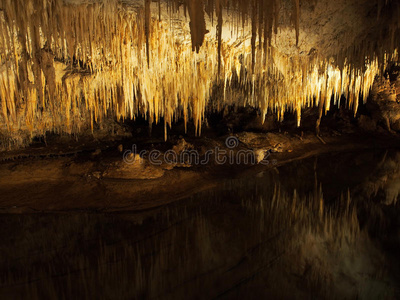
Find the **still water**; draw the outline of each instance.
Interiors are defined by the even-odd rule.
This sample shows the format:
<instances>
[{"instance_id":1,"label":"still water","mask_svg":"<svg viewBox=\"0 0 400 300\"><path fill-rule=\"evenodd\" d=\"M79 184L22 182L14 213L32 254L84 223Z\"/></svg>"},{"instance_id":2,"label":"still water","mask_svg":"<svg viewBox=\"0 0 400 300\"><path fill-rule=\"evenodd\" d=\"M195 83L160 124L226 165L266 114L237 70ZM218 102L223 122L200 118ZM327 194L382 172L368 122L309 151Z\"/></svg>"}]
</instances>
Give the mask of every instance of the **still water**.
<instances>
[{"instance_id":1,"label":"still water","mask_svg":"<svg viewBox=\"0 0 400 300\"><path fill-rule=\"evenodd\" d=\"M399 299L400 292L400 206L398 202L400 187L400 152L388 151L336 154L311 158L289 164L273 170L257 170L252 173L222 180L217 188L193 195L189 198L151 211L114 213L73 213L18 215L0 215L0 299L69 299L73 298L108 299L320 299Z\"/></svg>"}]
</instances>

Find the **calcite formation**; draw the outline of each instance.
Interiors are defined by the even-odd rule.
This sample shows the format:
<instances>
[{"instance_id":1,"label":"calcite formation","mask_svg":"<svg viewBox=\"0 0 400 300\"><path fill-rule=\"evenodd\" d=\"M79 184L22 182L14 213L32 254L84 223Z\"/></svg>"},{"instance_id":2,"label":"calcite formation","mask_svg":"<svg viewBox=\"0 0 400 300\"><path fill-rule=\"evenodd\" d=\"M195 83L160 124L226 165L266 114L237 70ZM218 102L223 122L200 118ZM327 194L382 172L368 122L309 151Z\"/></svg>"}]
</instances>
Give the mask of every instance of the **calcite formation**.
<instances>
[{"instance_id":1,"label":"calcite formation","mask_svg":"<svg viewBox=\"0 0 400 300\"><path fill-rule=\"evenodd\" d=\"M282 120L285 111L295 112L300 126L302 108L319 105L321 115L330 108L332 96L334 104L338 104L343 94L348 106L356 112L360 101L366 100L376 75L389 63L398 60L397 50L398 17L399 7L395 1L342 1L335 2L323 0L185 0L131 1L107 0L78 1L68 0L0 0L0 134L12 137L21 132L30 132L31 136L43 135L47 132L79 133L85 126L93 126L108 117L123 119L143 116L151 123L164 122L166 137L168 128L176 119L193 120L197 134L201 134L201 125L207 109L219 109L225 105L249 105L258 108L263 117L271 110Z\"/></svg>"}]
</instances>

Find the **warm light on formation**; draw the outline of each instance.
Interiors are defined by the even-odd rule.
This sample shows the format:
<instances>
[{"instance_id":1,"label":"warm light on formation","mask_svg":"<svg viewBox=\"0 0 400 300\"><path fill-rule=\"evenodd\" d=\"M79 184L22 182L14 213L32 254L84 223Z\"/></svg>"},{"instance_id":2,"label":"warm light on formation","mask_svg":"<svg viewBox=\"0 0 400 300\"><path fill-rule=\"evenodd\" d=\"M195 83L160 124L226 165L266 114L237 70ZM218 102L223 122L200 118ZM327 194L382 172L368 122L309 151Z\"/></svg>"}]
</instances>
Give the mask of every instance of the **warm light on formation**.
<instances>
[{"instance_id":1,"label":"warm light on formation","mask_svg":"<svg viewBox=\"0 0 400 300\"><path fill-rule=\"evenodd\" d=\"M400 73L400 0L0 0L0 299L307 299L400 299Z\"/></svg>"},{"instance_id":2,"label":"warm light on formation","mask_svg":"<svg viewBox=\"0 0 400 300\"><path fill-rule=\"evenodd\" d=\"M115 0L91 1L81 4L75 1L49 0L3 0L0 13L0 98L1 102L0 131L11 133L27 129L34 135L41 135L47 131L77 133L87 124L99 123L107 116L114 116L119 119L134 118L140 115L152 122L158 122L163 118L166 130L177 118L193 119L197 133L201 133L201 124L208 105L219 107L224 104L241 103L259 108L263 115L272 110L281 120L285 111L296 112L299 126L302 108L316 106L322 101L325 111L329 110L331 95L338 104L342 94L346 97L348 105L356 112L361 98L365 100L380 69L380 63L376 57L366 57L365 67L356 67L348 62L339 67L334 61L321 55L309 55L290 57L275 50L272 40L278 26L277 17L279 4L277 0L261 1L265 6L262 16L250 18L260 9L253 0L248 6L242 1L209 1L206 6L206 16L196 1L187 1L186 7L179 7L175 1L160 2L144 1L133 1L125 3ZM297 45L299 37L299 1L295 0L293 6L295 18L293 39ZM223 89L223 97L214 100L212 92L215 86ZM217 24L206 29L215 13ZM232 5L226 8L228 2Z\"/></svg>"}]
</instances>

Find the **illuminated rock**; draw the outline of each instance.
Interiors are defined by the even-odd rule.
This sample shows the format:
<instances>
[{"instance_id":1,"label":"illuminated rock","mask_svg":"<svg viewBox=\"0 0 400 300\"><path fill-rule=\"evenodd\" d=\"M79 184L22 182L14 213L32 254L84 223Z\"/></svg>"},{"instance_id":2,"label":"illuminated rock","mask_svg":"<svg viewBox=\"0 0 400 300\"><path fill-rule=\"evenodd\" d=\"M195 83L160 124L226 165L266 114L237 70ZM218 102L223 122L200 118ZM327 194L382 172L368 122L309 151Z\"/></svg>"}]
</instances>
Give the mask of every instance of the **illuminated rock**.
<instances>
[{"instance_id":1,"label":"illuminated rock","mask_svg":"<svg viewBox=\"0 0 400 300\"><path fill-rule=\"evenodd\" d=\"M187 122L192 119L199 135L208 104L217 109L225 104L247 105L259 108L263 117L271 110L282 120L284 112L289 111L297 114L297 126L301 124L301 110L306 107L320 106L320 118L329 109L332 94L337 105L342 94L346 97L348 106L356 112L361 99L366 100L376 75L391 61L397 61L397 36L399 21L395 18L384 18L380 15L388 10L385 5L399 8L394 1L378 1L379 7L366 1L317 1L241 0L167 1L133 0L129 1L107 0L96 1L28 0L1 0L0 8L0 131L13 137L21 132L30 132L32 136L53 132L78 133L84 128L103 121L109 115L121 120L145 116L150 123L164 121L165 133L175 120L182 118ZM221 87L223 95L214 100L212 90L217 85Z\"/></svg>"}]
</instances>

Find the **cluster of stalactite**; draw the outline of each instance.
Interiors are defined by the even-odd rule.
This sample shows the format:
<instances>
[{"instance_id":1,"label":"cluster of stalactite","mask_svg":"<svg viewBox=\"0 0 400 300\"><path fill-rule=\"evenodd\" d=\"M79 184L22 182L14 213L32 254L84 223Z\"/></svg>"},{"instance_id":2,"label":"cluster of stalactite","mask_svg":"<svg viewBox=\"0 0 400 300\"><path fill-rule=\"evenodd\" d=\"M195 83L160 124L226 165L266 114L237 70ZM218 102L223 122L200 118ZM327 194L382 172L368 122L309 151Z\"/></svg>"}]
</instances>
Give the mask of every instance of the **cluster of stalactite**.
<instances>
[{"instance_id":1,"label":"cluster of stalactite","mask_svg":"<svg viewBox=\"0 0 400 300\"><path fill-rule=\"evenodd\" d=\"M93 124L111 116L121 119L145 116L150 123L164 120L166 130L177 118L193 119L197 133L201 133L201 125L215 85L223 87L223 96L216 100L217 105L236 102L234 95L238 88L244 96L244 103L258 107L264 116L270 109L281 118L286 110L296 112L300 123L302 108L317 105L322 101L325 111L329 109L331 95L337 103L343 93L356 112L360 97L366 99L380 64L377 57L365 57L365 64L360 68L344 61L340 66L327 59L322 59L311 54L303 57L289 57L281 54L271 46L271 38L278 25L279 0L250 1L232 0L187 0L182 3L178 1L155 2L144 0L140 7L114 0L89 1L81 3L59 0L1 0L0 9L0 121L1 131L11 133L26 129L35 134L43 134L47 131L74 133L79 132L84 124ZM298 42L299 22L299 0L293 0L293 24L296 32L293 38ZM225 13L231 16L232 38L223 40L222 31ZM215 33L207 31L205 19L216 16ZM161 18L161 11L168 11L171 18ZM153 14L158 7L159 14ZM392 55L397 58L397 51ZM185 18L186 12L190 21Z\"/></svg>"}]
</instances>

